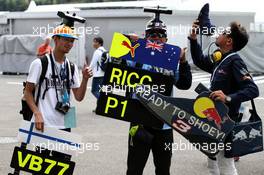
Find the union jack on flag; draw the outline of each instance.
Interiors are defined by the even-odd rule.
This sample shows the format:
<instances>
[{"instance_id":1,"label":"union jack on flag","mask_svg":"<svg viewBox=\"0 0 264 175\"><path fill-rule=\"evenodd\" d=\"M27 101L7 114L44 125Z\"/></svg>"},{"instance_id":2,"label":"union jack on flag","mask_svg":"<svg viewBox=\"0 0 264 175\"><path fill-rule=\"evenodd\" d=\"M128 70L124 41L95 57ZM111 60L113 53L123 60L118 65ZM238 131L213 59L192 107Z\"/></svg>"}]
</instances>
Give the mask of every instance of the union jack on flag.
<instances>
[{"instance_id":1,"label":"union jack on flag","mask_svg":"<svg viewBox=\"0 0 264 175\"><path fill-rule=\"evenodd\" d=\"M159 50L157 51L162 52L163 46L165 44L161 43L158 43L154 41L153 42L149 40L147 40L146 47L144 48L151 48L153 50Z\"/></svg>"}]
</instances>

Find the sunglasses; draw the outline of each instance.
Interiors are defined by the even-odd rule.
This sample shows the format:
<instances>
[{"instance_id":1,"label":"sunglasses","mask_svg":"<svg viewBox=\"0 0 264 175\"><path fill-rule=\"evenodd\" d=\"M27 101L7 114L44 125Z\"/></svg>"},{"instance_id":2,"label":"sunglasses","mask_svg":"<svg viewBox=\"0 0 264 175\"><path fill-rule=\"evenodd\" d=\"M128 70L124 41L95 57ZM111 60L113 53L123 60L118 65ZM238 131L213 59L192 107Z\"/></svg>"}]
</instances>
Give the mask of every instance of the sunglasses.
<instances>
[{"instance_id":1,"label":"sunglasses","mask_svg":"<svg viewBox=\"0 0 264 175\"><path fill-rule=\"evenodd\" d=\"M154 31L147 32L146 35L147 39L148 37L155 38L155 37L162 38L167 38L167 36L166 32L162 31L158 31L154 30Z\"/></svg>"}]
</instances>

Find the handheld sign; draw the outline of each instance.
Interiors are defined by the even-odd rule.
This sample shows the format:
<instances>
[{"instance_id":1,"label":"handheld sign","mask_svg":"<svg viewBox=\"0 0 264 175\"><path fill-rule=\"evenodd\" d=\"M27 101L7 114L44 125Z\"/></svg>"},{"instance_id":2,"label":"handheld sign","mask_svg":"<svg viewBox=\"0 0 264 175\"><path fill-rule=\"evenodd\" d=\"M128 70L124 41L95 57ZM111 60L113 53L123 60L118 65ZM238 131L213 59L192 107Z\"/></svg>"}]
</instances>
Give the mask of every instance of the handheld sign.
<instances>
[{"instance_id":1,"label":"handheld sign","mask_svg":"<svg viewBox=\"0 0 264 175\"><path fill-rule=\"evenodd\" d=\"M21 123L18 134L18 140L27 144L32 144L35 146L39 146L46 149L59 151L60 152L69 153L72 151L76 151L81 150L81 144L82 136L68 132L56 129L55 128L45 127L44 132L39 131L35 129L35 124L31 122L23 120Z\"/></svg>"},{"instance_id":2,"label":"handheld sign","mask_svg":"<svg viewBox=\"0 0 264 175\"><path fill-rule=\"evenodd\" d=\"M23 171L41 175L50 174L68 175L72 175L75 167L75 162L70 161L70 155L63 153L80 150L81 146L81 136L53 128L45 127L44 132L37 131L35 128L35 124L31 122L23 120L20 126L18 136L18 140L22 142L21 147L15 147L13 154L12 159L10 166L15 169L14 174L19 174L20 171ZM41 150L44 149L44 152L38 151L34 152L26 149L26 144L31 144L35 147L40 147ZM52 150L52 156L48 155ZM54 150L59 151L59 152L54 153ZM68 159L62 159L63 156Z\"/></svg>"},{"instance_id":3,"label":"handheld sign","mask_svg":"<svg viewBox=\"0 0 264 175\"><path fill-rule=\"evenodd\" d=\"M67 160L63 160L63 159L48 155L35 152L25 149L17 147L15 147L13 154L11 163L11 167L16 169L16 170L29 172L34 174L43 175L51 174L64 175L72 175L75 165L75 163L71 161Z\"/></svg>"},{"instance_id":4,"label":"handheld sign","mask_svg":"<svg viewBox=\"0 0 264 175\"><path fill-rule=\"evenodd\" d=\"M228 109L222 102L216 101L212 101L209 97L210 92L203 92L195 99L176 98L168 97L162 95L158 93L152 92L150 89L140 93L136 93L136 96L143 105L153 114L159 119L171 126L188 140L196 147L205 154L211 156L215 155L221 147L225 146L223 142L228 134L232 131L235 123L229 118L228 113Z\"/></svg>"},{"instance_id":5,"label":"handheld sign","mask_svg":"<svg viewBox=\"0 0 264 175\"><path fill-rule=\"evenodd\" d=\"M172 45L164 43L158 43L157 41L153 41L144 39L139 39L136 41L131 41L127 35L124 35L120 33L114 33L112 41L112 44L109 53L111 57L137 62L142 64L146 64L163 68L170 70L177 70L177 67L180 55L181 49L177 46Z\"/></svg>"},{"instance_id":6,"label":"handheld sign","mask_svg":"<svg viewBox=\"0 0 264 175\"><path fill-rule=\"evenodd\" d=\"M173 81L174 81L172 76L167 76L160 73L152 72L145 70L135 68L117 64L109 63L107 66L103 84L104 86L100 92L100 96L97 103L96 114L120 120L136 123L143 124L147 126L151 126L157 128L162 128L164 123L157 119L137 100L131 98L136 86L139 84L143 84L147 85L155 91L159 92L165 95L170 95L172 91Z\"/></svg>"}]
</instances>

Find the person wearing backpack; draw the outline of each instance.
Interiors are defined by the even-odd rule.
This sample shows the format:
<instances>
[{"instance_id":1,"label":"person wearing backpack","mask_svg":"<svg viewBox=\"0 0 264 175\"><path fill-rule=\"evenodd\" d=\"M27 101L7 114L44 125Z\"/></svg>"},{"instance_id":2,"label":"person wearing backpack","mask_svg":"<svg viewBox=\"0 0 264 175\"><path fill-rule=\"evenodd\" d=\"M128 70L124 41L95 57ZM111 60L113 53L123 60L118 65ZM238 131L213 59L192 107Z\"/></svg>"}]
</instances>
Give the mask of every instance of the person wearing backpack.
<instances>
[{"instance_id":1,"label":"person wearing backpack","mask_svg":"<svg viewBox=\"0 0 264 175\"><path fill-rule=\"evenodd\" d=\"M87 84L89 78L92 77L92 70L85 65L82 70L83 77L80 84L78 69L76 65L70 62L66 55L71 49L75 40L78 39L71 28L65 25L61 25L56 27L53 33L52 39L54 40L55 46L53 51L51 54L47 54L40 59L36 59L31 63L29 73L26 84L24 95L26 101L33 114L32 121L35 121L35 127L37 130L44 131L44 126L70 131L70 128L65 128L64 118L67 113L72 107L71 101L72 97L70 91L72 90L74 98L79 102L83 100L86 92Z\"/></svg>"},{"instance_id":2,"label":"person wearing backpack","mask_svg":"<svg viewBox=\"0 0 264 175\"><path fill-rule=\"evenodd\" d=\"M96 50L94 51L93 56L90 65L91 69L92 67L93 74L92 87L91 91L92 93L96 98L97 99L99 98L101 86L103 82L104 76L104 72L102 62L102 56L106 51L106 50L103 46L103 39L100 37L95 37L93 40L93 46Z\"/></svg>"}]
</instances>

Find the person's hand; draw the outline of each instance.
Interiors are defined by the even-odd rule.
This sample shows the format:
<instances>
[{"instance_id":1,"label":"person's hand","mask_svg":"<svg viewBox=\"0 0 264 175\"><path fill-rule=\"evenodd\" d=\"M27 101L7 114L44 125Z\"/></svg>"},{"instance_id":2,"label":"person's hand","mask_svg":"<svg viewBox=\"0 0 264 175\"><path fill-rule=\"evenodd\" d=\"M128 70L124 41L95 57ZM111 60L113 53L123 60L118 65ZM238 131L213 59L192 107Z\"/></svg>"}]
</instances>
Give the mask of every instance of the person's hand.
<instances>
[{"instance_id":1,"label":"person's hand","mask_svg":"<svg viewBox=\"0 0 264 175\"><path fill-rule=\"evenodd\" d=\"M181 49L180 58L180 63L185 63L186 61L186 55L187 47Z\"/></svg>"},{"instance_id":2,"label":"person's hand","mask_svg":"<svg viewBox=\"0 0 264 175\"><path fill-rule=\"evenodd\" d=\"M191 31L189 37L194 40L198 39L197 38L197 30L199 30L199 26L198 23L199 25L199 20L197 20L193 22Z\"/></svg>"},{"instance_id":3,"label":"person's hand","mask_svg":"<svg viewBox=\"0 0 264 175\"><path fill-rule=\"evenodd\" d=\"M129 37L132 42L134 42L138 41L139 37L138 35L133 33L134 34L129 34Z\"/></svg>"},{"instance_id":4,"label":"person's hand","mask_svg":"<svg viewBox=\"0 0 264 175\"><path fill-rule=\"evenodd\" d=\"M93 74L92 69L85 64L82 70L82 74L84 79L87 80L93 76Z\"/></svg>"},{"instance_id":5,"label":"person's hand","mask_svg":"<svg viewBox=\"0 0 264 175\"><path fill-rule=\"evenodd\" d=\"M41 131L42 133L44 130L44 121L41 113L40 112L36 112L34 113L35 119L35 127L36 129Z\"/></svg>"},{"instance_id":6,"label":"person's hand","mask_svg":"<svg viewBox=\"0 0 264 175\"><path fill-rule=\"evenodd\" d=\"M216 101L220 101L224 103L226 103L226 96L223 92L222 90L220 90L212 92L209 96L210 98Z\"/></svg>"}]
</instances>

